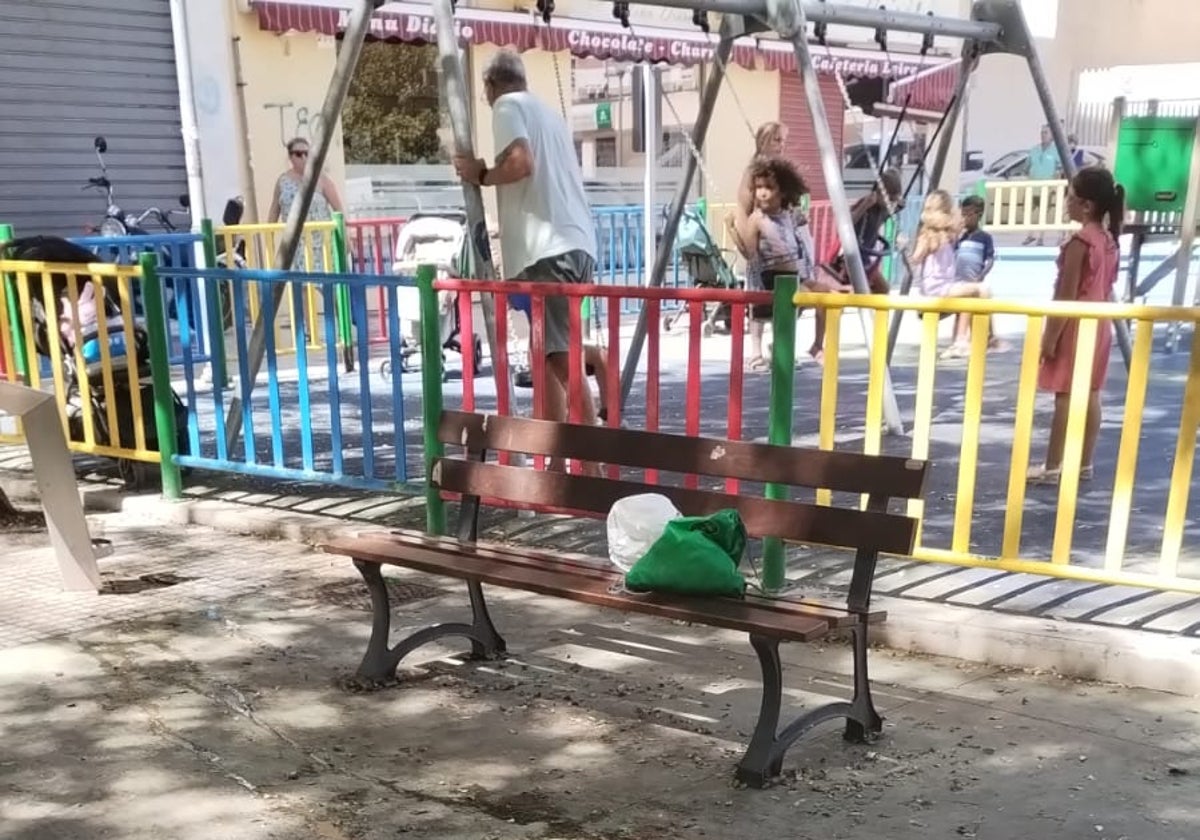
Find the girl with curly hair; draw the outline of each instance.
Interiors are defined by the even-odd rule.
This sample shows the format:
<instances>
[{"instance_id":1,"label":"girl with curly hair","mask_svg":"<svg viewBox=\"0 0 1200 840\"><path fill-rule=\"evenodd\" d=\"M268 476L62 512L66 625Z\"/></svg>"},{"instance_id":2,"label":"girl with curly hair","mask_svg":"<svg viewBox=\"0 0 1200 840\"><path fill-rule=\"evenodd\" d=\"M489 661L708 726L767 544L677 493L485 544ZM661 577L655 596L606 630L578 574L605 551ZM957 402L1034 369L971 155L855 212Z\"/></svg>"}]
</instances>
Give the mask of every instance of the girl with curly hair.
<instances>
[{"instance_id":1,"label":"girl with curly hair","mask_svg":"<svg viewBox=\"0 0 1200 840\"><path fill-rule=\"evenodd\" d=\"M775 157L757 160L751 170L754 187L755 209L735 230L740 250L752 256L758 271L758 280L764 290L773 292L778 276L795 274L805 290L826 292L845 291L847 287L827 277L817 276L813 269L814 259L811 236L806 236L806 225L797 223L798 205L808 189L796 165L785 159ZM770 369L770 360L763 352L763 335L765 323L772 319L773 305L751 305L751 357L747 362L747 370L760 371Z\"/></svg>"}]
</instances>

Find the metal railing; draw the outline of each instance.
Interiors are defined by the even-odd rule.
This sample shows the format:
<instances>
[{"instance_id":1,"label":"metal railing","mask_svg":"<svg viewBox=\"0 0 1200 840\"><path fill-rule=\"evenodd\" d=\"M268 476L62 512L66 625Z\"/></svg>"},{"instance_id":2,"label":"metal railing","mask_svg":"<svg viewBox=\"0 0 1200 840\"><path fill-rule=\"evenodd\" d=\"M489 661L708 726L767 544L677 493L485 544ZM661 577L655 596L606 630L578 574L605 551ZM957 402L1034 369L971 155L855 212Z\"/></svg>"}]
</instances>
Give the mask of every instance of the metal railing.
<instances>
[{"instance_id":1,"label":"metal railing","mask_svg":"<svg viewBox=\"0 0 1200 840\"><path fill-rule=\"evenodd\" d=\"M214 230L216 262L233 268L232 254L244 252L245 268L253 270L270 270L274 267L279 238L285 227L283 223L256 223L221 226ZM293 272L344 272L346 267L345 226L339 215L336 220L308 222L304 224L292 267ZM323 336L298 330L293 326L300 322L317 323L321 315L321 295L316 287L310 286L302 290L299 301L288 291L284 298L285 317L272 319L278 332L274 337L281 352L298 352L299 344L285 344L281 339L285 330L295 339L309 340L311 349L320 349ZM244 315L251 321L259 320L269 296L263 294L268 290L253 282L244 289L247 305ZM348 305L344 291L335 295L335 309L340 312L339 330L334 335L344 344L348 342L349 328ZM227 280L221 296L224 301L232 300L233 288L231 282ZM227 310L223 317L227 323L232 315ZM305 311L296 310L298 305Z\"/></svg>"},{"instance_id":2,"label":"metal railing","mask_svg":"<svg viewBox=\"0 0 1200 840\"><path fill-rule=\"evenodd\" d=\"M820 447L832 449L845 416L839 405L839 336L842 310L849 307L874 310L874 342L868 365L863 452L880 453L884 443L882 409L889 315L896 310L919 312L921 332L917 356L906 374L901 360L890 368L905 398L910 395L911 444L892 443L888 448L896 455L898 444L915 459L935 458L934 476L950 467L956 474L945 490L953 500L953 513L934 524L925 517L914 556L919 559L1111 584L1121 584L1200 593L1200 563L1182 557L1181 548L1188 524L1191 481L1200 412L1200 341L1194 341L1179 389L1154 404L1154 413L1177 417L1177 434L1169 440L1148 437L1147 396L1156 326L1180 322L1200 324L1200 308L1174 308L1095 303L1048 302L1036 305L998 301L802 294L795 297L796 305L828 309L825 366L821 392ZM1030 515L1026 481L1037 428L1037 384L1043 326L1052 317L1079 322L1061 478L1053 511L1052 540L1031 545L1022 530ZM1117 441L1103 448L1116 453L1103 544L1091 537L1098 522L1076 522L1084 498L1080 481L1085 426L1097 337L1117 319L1132 321L1135 338ZM935 394L944 393L937 353L939 320L959 313L971 318L972 336L960 408L934 416ZM1024 336L1016 382L987 379L989 317L1017 318L1017 333ZM1136 480L1166 449L1175 453L1166 483ZM994 461L1007 457L1007 480L982 485L977 474L982 458ZM911 501L909 515L923 517L928 503ZM957 451L945 440L957 424ZM1151 560L1146 546L1156 538L1161 541ZM1095 486L1104 490L1106 473L1096 472ZM1140 512L1136 535L1130 531L1133 512ZM1096 513L1096 501L1087 497L1088 513ZM1134 535L1138 552L1128 556ZM980 433L986 421L989 433L986 439ZM1159 521L1149 511L1162 511ZM1167 385L1160 376L1155 387Z\"/></svg>"},{"instance_id":3,"label":"metal railing","mask_svg":"<svg viewBox=\"0 0 1200 840\"><path fill-rule=\"evenodd\" d=\"M54 393L71 452L163 464L164 482L178 487L178 471L169 458L175 450L174 404L170 387L162 280L156 275L154 254L141 254L138 265L92 264L56 264L37 261L0 260L0 276L6 277L6 293L17 302L0 321L0 352L5 356L5 379ZM7 428L0 427L0 442L19 442L24 438L18 422ZM186 295L181 298L184 355L189 351ZM140 298L144 304L144 318L134 302Z\"/></svg>"},{"instance_id":4,"label":"metal railing","mask_svg":"<svg viewBox=\"0 0 1200 840\"><path fill-rule=\"evenodd\" d=\"M178 320L184 308L194 317L205 318L204 292L195 281L174 274L174 268L192 268L197 266L197 249L203 254L204 236L185 232L114 237L92 236L73 238L72 241L95 252L99 262L127 265L137 264L142 254L149 252L156 255L159 276L164 282L164 304L166 309L170 364L177 365L182 363L181 331ZM197 328L202 325L197 321L192 321L189 332L193 343L191 349L194 358L206 361L210 359L210 350L206 340L207 331Z\"/></svg>"},{"instance_id":5,"label":"metal railing","mask_svg":"<svg viewBox=\"0 0 1200 840\"><path fill-rule=\"evenodd\" d=\"M203 381L195 360L185 353L183 365L186 390L188 453L176 459L181 466L242 474L268 479L318 482L367 490L396 490L420 475L420 438L411 436L407 418L420 417L420 380L405 375L399 318L417 318L405 310L400 291L415 286L413 278L329 273L305 273L256 269L233 271L219 269L183 271L188 278L228 284L234 316L229 345L235 360L233 385ZM389 321L386 356L373 355L368 341L354 342L355 372L339 373L338 335L341 327L337 297L344 289L351 321L363 336L369 319L368 299L377 293L383 296ZM268 297L274 286L283 284L293 322L281 312L274 324L267 308L262 311L267 321L263 383L257 387L250 379L249 363L251 290ZM235 399L240 403L242 433L236 441L227 439L226 417ZM311 322L303 298L314 289L320 303ZM373 371L372 361L384 363Z\"/></svg>"}]
</instances>

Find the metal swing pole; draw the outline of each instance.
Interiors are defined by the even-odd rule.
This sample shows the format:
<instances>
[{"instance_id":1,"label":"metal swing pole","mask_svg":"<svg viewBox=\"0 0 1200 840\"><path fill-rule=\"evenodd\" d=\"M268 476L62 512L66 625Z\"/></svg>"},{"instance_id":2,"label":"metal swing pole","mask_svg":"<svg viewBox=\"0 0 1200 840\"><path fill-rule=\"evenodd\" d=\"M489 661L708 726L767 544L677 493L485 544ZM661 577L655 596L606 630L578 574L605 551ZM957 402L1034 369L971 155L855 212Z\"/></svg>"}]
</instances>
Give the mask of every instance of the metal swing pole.
<instances>
[{"instance_id":1,"label":"metal swing pole","mask_svg":"<svg viewBox=\"0 0 1200 840\"><path fill-rule=\"evenodd\" d=\"M804 88L821 160L821 165L833 212L848 274L856 294L866 295L870 292L841 172L841 157L831 132L819 82L807 41L803 4L798 0L791 0L791 10L796 26L794 31L786 33L792 42L799 72ZM885 367L883 410L885 426L890 434L903 434L903 426L889 371ZM871 335L864 313L859 310L868 356L873 352Z\"/></svg>"},{"instance_id":2,"label":"metal swing pole","mask_svg":"<svg viewBox=\"0 0 1200 840\"><path fill-rule=\"evenodd\" d=\"M321 129L313 145L301 182L298 194L291 207L275 256L274 269L281 272L291 267L300 242L304 222L311 206L360 54L368 32L373 13L386 0L357 0L344 35L333 73L321 111ZM273 324L284 295L286 283L271 283L271 296L254 324L248 347L249 382L244 388L248 395L256 383L265 354L267 324ZM233 397L225 421L227 432L227 446L232 450L242 430L242 410L240 398ZM336 376L336 371L330 371L329 376Z\"/></svg>"},{"instance_id":3,"label":"metal swing pole","mask_svg":"<svg viewBox=\"0 0 1200 840\"><path fill-rule=\"evenodd\" d=\"M450 118L456 153L471 158L475 157L471 127L471 116L465 79L453 19L453 0L434 0L432 6L436 27L439 58L439 80L442 96ZM493 261L480 186L463 181L462 186L468 220L469 240L474 253L477 279L492 281L499 278ZM493 294L481 294L480 300L498 396L501 388L507 389L509 405L515 413L516 402L510 369L506 382L499 382L496 360L499 356L500 341L507 341L507 336L497 335ZM474 341L473 335L465 338L473 349ZM465 357L472 349L463 351Z\"/></svg>"},{"instance_id":4,"label":"metal swing pole","mask_svg":"<svg viewBox=\"0 0 1200 840\"><path fill-rule=\"evenodd\" d=\"M706 83L692 131L692 146L697 149L702 148L725 74L725 69L732 54L733 41L741 32L741 20L727 15L722 18L712 70ZM655 258L648 284L652 288L660 287L663 283L680 222L698 165L695 155L687 155L683 175L664 226L661 243L655 250ZM649 326L648 309L642 306L622 372L620 397L623 410L631 390Z\"/></svg>"}]
</instances>

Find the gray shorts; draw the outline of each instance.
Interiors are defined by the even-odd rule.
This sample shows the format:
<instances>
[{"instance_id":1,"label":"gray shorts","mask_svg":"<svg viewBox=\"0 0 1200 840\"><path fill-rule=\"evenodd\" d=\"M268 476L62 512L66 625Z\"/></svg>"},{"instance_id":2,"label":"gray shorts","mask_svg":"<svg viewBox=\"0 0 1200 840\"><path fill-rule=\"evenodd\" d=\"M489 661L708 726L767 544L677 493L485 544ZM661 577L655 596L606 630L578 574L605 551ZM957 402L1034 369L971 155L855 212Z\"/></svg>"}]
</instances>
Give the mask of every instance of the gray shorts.
<instances>
[{"instance_id":1,"label":"gray shorts","mask_svg":"<svg viewBox=\"0 0 1200 840\"><path fill-rule=\"evenodd\" d=\"M581 250L574 250L540 260L525 268L516 279L531 282L590 284L593 280L595 262L592 256ZM549 293L545 298L544 319L544 352L548 355L568 352L570 344L569 302L579 306L582 299Z\"/></svg>"}]
</instances>

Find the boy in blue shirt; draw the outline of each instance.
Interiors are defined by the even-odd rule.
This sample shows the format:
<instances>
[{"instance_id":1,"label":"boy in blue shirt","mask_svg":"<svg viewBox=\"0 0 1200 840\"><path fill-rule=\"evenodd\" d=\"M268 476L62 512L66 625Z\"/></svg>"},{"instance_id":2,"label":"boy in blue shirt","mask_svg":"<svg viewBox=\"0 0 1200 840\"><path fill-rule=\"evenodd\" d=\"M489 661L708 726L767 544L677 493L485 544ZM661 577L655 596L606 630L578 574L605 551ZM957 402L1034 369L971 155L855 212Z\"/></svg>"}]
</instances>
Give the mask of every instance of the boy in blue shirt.
<instances>
[{"instance_id":1,"label":"boy in blue shirt","mask_svg":"<svg viewBox=\"0 0 1200 840\"><path fill-rule=\"evenodd\" d=\"M983 283L994 266L995 250L993 236L980 227L986 206L983 198L973 194L963 199L960 206L962 223L962 231L958 240L956 254L956 281ZM995 337L993 320L989 318L989 348L994 349L1004 349L1003 344ZM957 315L956 335L965 335L967 331L966 321L971 317L965 313Z\"/></svg>"}]
</instances>

